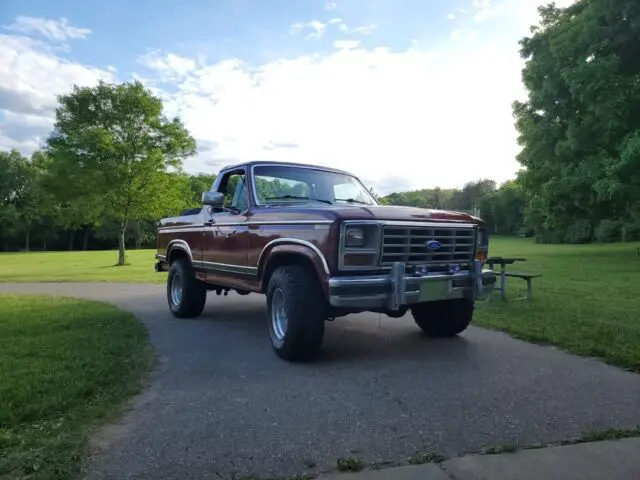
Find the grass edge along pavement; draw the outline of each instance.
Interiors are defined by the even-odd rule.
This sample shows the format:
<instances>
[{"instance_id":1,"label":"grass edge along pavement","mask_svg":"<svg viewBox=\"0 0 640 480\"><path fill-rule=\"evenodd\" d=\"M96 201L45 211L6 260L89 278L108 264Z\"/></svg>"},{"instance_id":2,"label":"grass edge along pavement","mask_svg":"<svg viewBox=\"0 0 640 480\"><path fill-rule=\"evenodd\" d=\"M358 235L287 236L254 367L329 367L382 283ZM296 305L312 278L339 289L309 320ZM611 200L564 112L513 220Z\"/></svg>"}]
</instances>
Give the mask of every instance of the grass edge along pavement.
<instances>
[{"instance_id":1,"label":"grass edge along pavement","mask_svg":"<svg viewBox=\"0 0 640 480\"><path fill-rule=\"evenodd\" d=\"M542 277L534 279L533 297L530 301L502 303L498 298L492 305L478 305L473 325L504 332L516 338L535 343L555 346L573 354L596 358L631 371L640 372L640 323L632 321L640 310L640 297L636 293L640 266L640 256L636 250L640 244L630 243L572 245L554 245L536 244L533 239L510 237L491 237L491 255L524 257L528 260L509 266L507 271L542 273ZM111 282L140 283L164 285L167 274L153 271L155 250L129 250L127 254L130 264L120 267L113 266L117 257L116 251L5 253L0 253L0 282ZM509 278L507 284L508 295L513 298L523 293L526 284L518 278Z\"/></svg>"},{"instance_id":2,"label":"grass edge along pavement","mask_svg":"<svg viewBox=\"0 0 640 480\"><path fill-rule=\"evenodd\" d=\"M616 440L635 439L640 439L640 424L636 428L628 429L613 429L589 431L574 438L545 444L520 445L510 444L485 448L477 451L464 452L454 457L448 457L433 451L423 451L407 458L406 461L388 462L381 464L368 464L358 457L345 456L338 459L335 468L316 474L268 477L256 476L227 476L223 480L265 480L347 480L354 477L360 480L364 478L378 479L377 472L385 473L384 480L392 478L389 474L398 470L405 470L405 466L413 469L413 474L404 473L402 479L454 478L447 473L447 464L472 457L502 456L524 451L552 449L556 447L576 446L583 444L595 444ZM419 466L432 466L438 469L439 475L428 475L434 470L422 471ZM637 468L640 473L640 460L635 456L627 460L637 462ZM607 465L599 468L608 469Z\"/></svg>"},{"instance_id":3,"label":"grass edge along pavement","mask_svg":"<svg viewBox=\"0 0 640 480\"><path fill-rule=\"evenodd\" d=\"M96 431L123 412L128 400L141 391L155 359L146 328L131 314L109 304L60 296L0 293L0 389L0 470L0 479L67 480L78 477L89 450L89 440Z\"/></svg>"}]
</instances>

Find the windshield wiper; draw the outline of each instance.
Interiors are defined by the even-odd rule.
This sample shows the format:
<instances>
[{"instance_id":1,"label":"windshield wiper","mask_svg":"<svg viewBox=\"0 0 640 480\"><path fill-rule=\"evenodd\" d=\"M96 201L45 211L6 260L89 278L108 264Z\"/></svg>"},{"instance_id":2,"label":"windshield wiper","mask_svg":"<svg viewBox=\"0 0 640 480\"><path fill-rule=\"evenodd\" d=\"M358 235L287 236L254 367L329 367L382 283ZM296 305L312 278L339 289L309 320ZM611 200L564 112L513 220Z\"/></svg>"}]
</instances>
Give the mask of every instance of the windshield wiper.
<instances>
[{"instance_id":1,"label":"windshield wiper","mask_svg":"<svg viewBox=\"0 0 640 480\"><path fill-rule=\"evenodd\" d=\"M288 194L286 195L271 197L265 197L265 200L274 200L285 199L304 200L308 200L320 202L329 204L333 204L332 203L331 201L317 198L314 198L306 196L297 196Z\"/></svg>"},{"instance_id":2,"label":"windshield wiper","mask_svg":"<svg viewBox=\"0 0 640 480\"><path fill-rule=\"evenodd\" d=\"M341 201L349 203L354 203L366 205L369 205L369 203L367 202L357 200L352 198L346 199L340 199L336 198L335 200L337 201Z\"/></svg>"}]
</instances>

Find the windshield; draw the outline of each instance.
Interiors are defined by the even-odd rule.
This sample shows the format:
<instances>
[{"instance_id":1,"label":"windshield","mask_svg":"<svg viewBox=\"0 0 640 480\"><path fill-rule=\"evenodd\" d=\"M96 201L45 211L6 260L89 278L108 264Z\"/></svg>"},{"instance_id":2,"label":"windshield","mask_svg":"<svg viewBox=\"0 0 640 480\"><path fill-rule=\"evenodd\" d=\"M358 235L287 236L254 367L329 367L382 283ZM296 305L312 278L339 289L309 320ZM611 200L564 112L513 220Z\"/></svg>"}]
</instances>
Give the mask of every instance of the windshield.
<instances>
[{"instance_id":1,"label":"windshield","mask_svg":"<svg viewBox=\"0 0 640 480\"><path fill-rule=\"evenodd\" d=\"M313 202L337 204L370 205L378 205L377 201L358 179L350 175L323 170L294 166L264 165L254 167L255 189L259 204Z\"/></svg>"}]
</instances>

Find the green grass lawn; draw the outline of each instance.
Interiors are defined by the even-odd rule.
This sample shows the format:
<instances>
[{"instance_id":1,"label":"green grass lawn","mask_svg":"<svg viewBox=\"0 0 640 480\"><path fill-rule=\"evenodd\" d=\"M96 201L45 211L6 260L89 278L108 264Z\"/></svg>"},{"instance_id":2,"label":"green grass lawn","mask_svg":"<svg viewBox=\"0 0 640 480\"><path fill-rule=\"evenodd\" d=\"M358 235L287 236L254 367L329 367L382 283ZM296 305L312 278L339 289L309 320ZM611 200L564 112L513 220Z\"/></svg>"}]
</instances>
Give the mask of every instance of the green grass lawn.
<instances>
[{"instance_id":1,"label":"green grass lawn","mask_svg":"<svg viewBox=\"0 0 640 480\"><path fill-rule=\"evenodd\" d=\"M635 250L640 244L538 245L531 239L494 237L491 246L491 255L526 257L528 261L509 266L508 271L540 272L544 276L534 280L534 299L529 302L514 302L504 305L498 300L492 305L479 305L475 324L489 328L500 329L518 337L537 342L555 344L575 353L594 356L640 372L640 295L637 290L640 283L640 259ZM154 250L132 250L128 252L129 266L113 267L117 257L116 251L0 254L0 282L49 281L83 281L165 283L167 273L157 273L153 270ZM508 291L511 296L521 295L526 284L519 279L508 279Z\"/></svg>"},{"instance_id":2,"label":"green grass lawn","mask_svg":"<svg viewBox=\"0 0 640 480\"><path fill-rule=\"evenodd\" d=\"M123 400L139 390L143 374L151 367L152 352L145 329L130 315L110 305L66 298L0 294L0 479L67 480L75 477L79 472L80 463L93 428L112 417L123 404Z\"/></svg>"},{"instance_id":3,"label":"green grass lawn","mask_svg":"<svg viewBox=\"0 0 640 480\"><path fill-rule=\"evenodd\" d=\"M577 354L597 357L626 368L640 372L640 258L635 250L640 244L538 245L529 239L495 238L489 254L497 256L522 256L528 260L507 267L507 271L541 273L542 277L534 279L533 298L530 302L513 301L503 305L499 299L491 305L478 305L475 325L506 331L516 337L539 343L551 343ZM511 277L507 282L507 295L514 297L524 294L525 281Z\"/></svg>"},{"instance_id":4,"label":"green grass lawn","mask_svg":"<svg viewBox=\"0 0 640 480\"><path fill-rule=\"evenodd\" d=\"M154 272L155 257L156 250L127 250L127 257L128 265L122 266L115 266L118 256L116 251L43 252L5 253L0 253L0 282L121 282L144 283L165 283L167 272Z\"/></svg>"}]
</instances>

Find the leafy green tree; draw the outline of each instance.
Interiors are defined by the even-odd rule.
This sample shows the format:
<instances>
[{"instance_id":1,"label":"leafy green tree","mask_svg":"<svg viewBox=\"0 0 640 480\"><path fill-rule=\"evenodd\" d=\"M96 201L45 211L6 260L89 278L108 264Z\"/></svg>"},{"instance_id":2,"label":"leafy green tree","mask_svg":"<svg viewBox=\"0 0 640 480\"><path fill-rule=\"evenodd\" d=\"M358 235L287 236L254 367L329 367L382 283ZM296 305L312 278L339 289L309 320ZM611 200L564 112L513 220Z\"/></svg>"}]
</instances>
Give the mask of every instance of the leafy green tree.
<instances>
[{"instance_id":1,"label":"leafy green tree","mask_svg":"<svg viewBox=\"0 0 640 480\"><path fill-rule=\"evenodd\" d=\"M62 171L73 172L73 182L77 200L99 198L104 218L116 222L118 226L118 266L126 263L125 248L128 222L133 219L148 219L166 210L167 199L173 197L174 185L166 180L168 170L180 170L183 159L195 153L195 142L178 118L169 120L163 114L163 102L137 81L118 84L99 83L96 87L74 87L71 93L59 96L54 130L47 140L48 153Z\"/></svg>"},{"instance_id":2,"label":"leafy green tree","mask_svg":"<svg viewBox=\"0 0 640 480\"><path fill-rule=\"evenodd\" d=\"M4 249L8 248L10 239L18 225L19 221L19 217L18 202L21 197L26 186L25 172L27 160L15 149L8 152L0 152L0 234Z\"/></svg>"},{"instance_id":3,"label":"leafy green tree","mask_svg":"<svg viewBox=\"0 0 640 480\"><path fill-rule=\"evenodd\" d=\"M215 174L205 174L202 173L189 176L189 187L191 191L191 198L188 207L191 208L195 208L201 206L202 193L210 190L217 177Z\"/></svg>"},{"instance_id":4,"label":"leafy green tree","mask_svg":"<svg viewBox=\"0 0 640 480\"><path fill-rule=\"evenodd\" d=\"M559 8L552 4L539 8L540 27L532 28L532 35L521 40L521 56L527 61L522 76L529 95L526 103L515 102L513 108L522 149L517 159L525 168L521 175L521 183L526 193L526 217L534 225L538 235L552 241L575 242L589 241L601 219L618 219L631 222L640 212L640 70L640 3L636 0L580 0L568 8Z\"/></svg>"},{"instance_id":5,"label":"leafy green tree","mask_svg":"<svg viewBox=\"0 0 640 480\"><path fill-rule=\"evenodd\" d=\"M49 191L45 188L47 172L47 158L42 152L36 151L32 156L30 160L22 162L21 174L23 179L23 186L19 194L16 199L16 208L18 213L19 223L19 230L24 236L24 249L29 252L31 243L31 234L35 226L44 227L54 215L53 205L53 198Z\"/></svg>"}]
</instances>

